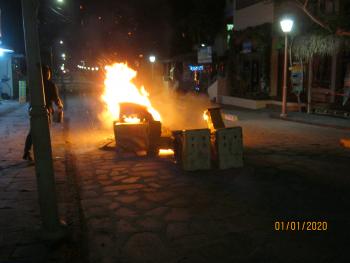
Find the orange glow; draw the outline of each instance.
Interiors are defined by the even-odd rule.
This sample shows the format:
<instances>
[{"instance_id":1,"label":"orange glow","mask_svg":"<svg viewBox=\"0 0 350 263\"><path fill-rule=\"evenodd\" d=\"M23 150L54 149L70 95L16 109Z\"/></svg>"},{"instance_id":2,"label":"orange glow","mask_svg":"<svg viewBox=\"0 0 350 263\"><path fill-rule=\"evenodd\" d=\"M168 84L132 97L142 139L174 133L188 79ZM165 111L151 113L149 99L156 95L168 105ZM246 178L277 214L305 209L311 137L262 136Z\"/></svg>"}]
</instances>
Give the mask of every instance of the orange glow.
<instances>
[{"instance_id":1,"label":"orange glow","mask_svg":"<svg viewBox=\"0 0 350 263\"><path fill-rule=\"evenodd\" d=\"M139 118L135 117L129 117L123 116L123 121L127 123L135 123L133 124L137 123L140 123L141 121Z\"/></svg>"},{"instance_id":2,"label":"orange glow","mask_svg":"<svg viewBox=\"0 0 350 263\"><path fill-rule=\"evenodd\" d=\"M132 79L136 78L137 72L130 68L124 63L117 63L105 67L106 75L104 83L105 85L104 92L101 98L105 105L105 111L102 115L102 119L106 122L110 124L114 121L119 121L120 106L118 105L121 103L133 103L141 105L147 108L147 110L153 117L157 121L161 121L161 117L159 113L153 108L149 99L149 95L144 87L138 88L132 83ZM141 120L135 116L123 116L123 121L131 123L139 123Z\"/></svg>"},{"instance_id":3,"label":"orange glow","mask_svg":"<svg viewBox=\"0 0 350 263\"><path fill-rule=\"evenodd\" d=\"M159 151L159 155L162 156L167 156L174 155L174 151L171 149L160 149Z\"/></svg>"},{"instance_id":4,"label":"orange glow","mask_svg":"<svg viewBox=\"0 0 350 263\"><path fill-rule=\"evenodd\" d=\"M346 148L350 148L350 139L341 139L340 142L342 145L343 146Z\"/></svg>"},{"instance_id":5,"label":"orange glow","mask_svg":"<svg viewBox=\"0 0 350 263\"><path fill-rule=\"evenodd\" d=\"M209 117L208 115L208 111L206 109L203 114L203 119L206 121L208 121Z\"/></svg>"}]
</instances>

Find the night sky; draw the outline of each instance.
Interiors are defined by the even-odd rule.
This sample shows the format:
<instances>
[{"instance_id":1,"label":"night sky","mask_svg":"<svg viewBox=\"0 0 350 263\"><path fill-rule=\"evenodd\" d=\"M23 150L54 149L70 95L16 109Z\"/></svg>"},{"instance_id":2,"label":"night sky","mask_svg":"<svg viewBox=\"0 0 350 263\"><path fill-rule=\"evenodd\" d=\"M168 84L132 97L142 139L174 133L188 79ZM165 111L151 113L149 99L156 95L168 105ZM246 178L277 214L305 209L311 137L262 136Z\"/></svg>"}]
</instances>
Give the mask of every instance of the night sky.
<instances>
[{"instance_id":1,"label":"night sky","mask_svg":"<svg viewBox=\"0 0 350 263\"><path fill-rule=\"evenodd\" d=\"M20 0L0 0L1 14L2 36L2 40L4 45L12 48L19 53L23 53L24 51L23 32L22 28L21 13L21 7Z\"/></svg>"},{"instance_id":2,"label":"night sky","mask_svg":"<svg viewBox=\"0 0 350 263\"><path fill-rule=\"evenodd\" d=\"M202 0L173 1L169 0L117 0L113 1L103 0L65 0L64 4L59 5L55 0L40 0L41 5L39 19L40 23L39 28L41 44L43 49L52 46L59 39L64 39L70 52L75 60L84 59L91 60L95 58L101 58L114 56L125 57L136 57L140 54L153 53L163 57L167 57L179 53L185 53L191 50L195 42L200 40L206 42L209 37L205 34L212 34L212 28L217 29L222 17L223 0L218 1ZM19 53L24 52L20 0L0 0L2 13L3 42L12 47ZM197 39L190 38L191 34L197 36Z\"/></svg>"}]
</instances>

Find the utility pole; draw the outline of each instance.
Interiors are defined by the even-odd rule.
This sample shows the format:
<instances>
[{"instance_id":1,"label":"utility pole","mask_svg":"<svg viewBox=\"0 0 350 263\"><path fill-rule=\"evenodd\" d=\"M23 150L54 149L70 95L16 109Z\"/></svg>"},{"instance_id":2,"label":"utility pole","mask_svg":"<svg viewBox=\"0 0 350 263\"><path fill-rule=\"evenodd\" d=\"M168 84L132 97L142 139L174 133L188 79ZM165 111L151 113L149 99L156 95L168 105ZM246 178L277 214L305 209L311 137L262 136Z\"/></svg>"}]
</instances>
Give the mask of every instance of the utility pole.
<instances>
[{"instance_id":1,"label":"utility pole","mask_svg":"<svg viewBox=\"0 0 350 263\"><path fill-rule=\"evenodd\" d=\"M38 0L21 0L22 6L23 23L27 66L27 79L30 92L30 102L31 106L30 117L30 128L33 141L35 161L35 165L40 211L42 221L43 233L42 237L45 239L53 240L62 239L66 234L65 226L61 224L59 219L56 195L54 171L53 167L51 143L48 118L48 113L45 104L45 100L44 91L41 68L41 62L38 29L38 10L39 4Z\"/></svg>"}]
</instances>

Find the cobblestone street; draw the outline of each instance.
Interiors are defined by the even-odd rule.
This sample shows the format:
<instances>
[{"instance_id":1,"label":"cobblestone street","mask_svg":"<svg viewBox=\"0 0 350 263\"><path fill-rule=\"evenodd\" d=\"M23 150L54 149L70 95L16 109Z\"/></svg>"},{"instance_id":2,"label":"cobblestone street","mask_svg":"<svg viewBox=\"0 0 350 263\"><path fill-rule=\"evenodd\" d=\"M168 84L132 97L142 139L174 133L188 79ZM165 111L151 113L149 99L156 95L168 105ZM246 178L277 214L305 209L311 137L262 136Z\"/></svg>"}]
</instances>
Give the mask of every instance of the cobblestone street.
<instances>
[{"instance_id":1,"label":"cobblestone street","mask_svg":"<svg viewBox=\"0 0 350 263\"><path fill-rule=\"evenodd\" d=\"M101 127L97 116L101 106L89 95L65 97L65 121L63 125L53 124L52 129L53 153L60 213L72 231L72 238L63 245L51 247L38 239L37 230L40 225L34 168L20 159L25 135L28 128L26 106L15 106L1 113L1 156L1 255L0 262L144 262L348 262L347 249L350 223L349 184L349 150L341 146L340 139L349 138L349 131L314 126L269 118L269 112L237 109L225 109L225 113L239 116L237 124L243 127L244 135L245 167L238 169L185 172L170 158L145 158L124 155L115 150L112 130ZM327 222L329 228L325 231L278 231L274 229L276 221L318 221Z\"/></svg>"},{"instance_id":2,"label":"cobblestone street","mask_svg":"<svg viewBox=\"0 0 350 263\"><path fill-rule=\"evenodd\" d=\"M112 130L105 133L96 126L97 121L89 107L89 97L83 96L81 100L74 99L68 100L69 114L68 128L79 185L90 262L306 262L346 262L347 237L349 233L349 151L340 146L339 140L349 135L347 131L312 126L268 118L267 113L228 109L226 113L237 114L244 131L245 157L245 168L222 171L214 170L205 172L185 173L170 159L150 159L122 156L115 151L113 144L103 147L102 139L97 134L112 137ZM274 230L274 221L328 221L328 231L310 232L279 232Z\"/></svg>"}]
</instances>

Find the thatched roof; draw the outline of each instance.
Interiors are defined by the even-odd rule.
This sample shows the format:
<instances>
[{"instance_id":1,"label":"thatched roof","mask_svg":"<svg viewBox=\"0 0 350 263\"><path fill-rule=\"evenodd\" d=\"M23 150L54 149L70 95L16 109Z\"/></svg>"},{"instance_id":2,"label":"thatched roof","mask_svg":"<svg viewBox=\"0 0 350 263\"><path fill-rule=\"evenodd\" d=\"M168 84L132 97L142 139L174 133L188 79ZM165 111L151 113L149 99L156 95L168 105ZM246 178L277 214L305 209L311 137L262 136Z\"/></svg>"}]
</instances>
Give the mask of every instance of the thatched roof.
<instances>
[{"instance_id":1,"label":"thatched roof","mask_svg":"<svg viewBox=\"0 0 350 263\"><path fill-rule=\"evenodd\" d=\"M292 46L292 52L293 56L297 59L308 60L314 55L332 55L337 53L341 49L343 42L344 44L344 39L340 37L333 35L305 35L303 36L299 36L295 37Z\"/></svg>"}]
</instances>

